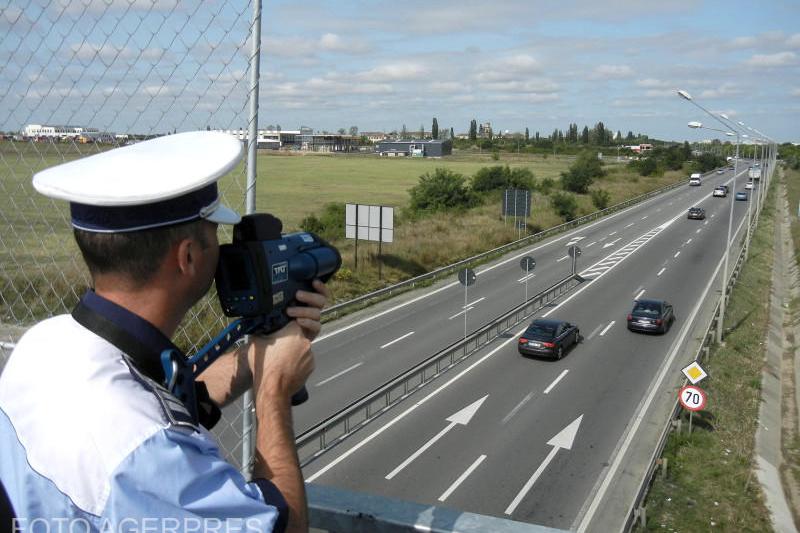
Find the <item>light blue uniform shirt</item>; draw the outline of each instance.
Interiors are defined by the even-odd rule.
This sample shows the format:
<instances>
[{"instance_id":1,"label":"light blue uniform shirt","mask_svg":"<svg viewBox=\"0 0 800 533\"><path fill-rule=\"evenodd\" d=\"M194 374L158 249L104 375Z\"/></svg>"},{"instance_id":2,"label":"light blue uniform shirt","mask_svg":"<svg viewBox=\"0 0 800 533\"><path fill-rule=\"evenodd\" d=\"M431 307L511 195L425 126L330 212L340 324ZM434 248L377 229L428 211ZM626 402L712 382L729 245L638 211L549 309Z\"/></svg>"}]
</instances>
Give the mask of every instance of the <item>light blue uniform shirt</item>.
<instances>
[{"instance_id":1,"label":"light blue uniform shirt","mask_svg":"<svg viewBox=\"0 0 800 533\"><path fill-rule=\"evenodd\" d=\"M20 340L0 376L0 477L16 514L20 531L66 531L220 531L238 532L282 530L286 525L287 507L281 493L266 479L248 483L221 455L214 438L204 428L187 422L185 409L174 398L131 365L116 347L79 324L71 315L63 315L48 319L30 329Z\"/></svg>"}]
</instances>

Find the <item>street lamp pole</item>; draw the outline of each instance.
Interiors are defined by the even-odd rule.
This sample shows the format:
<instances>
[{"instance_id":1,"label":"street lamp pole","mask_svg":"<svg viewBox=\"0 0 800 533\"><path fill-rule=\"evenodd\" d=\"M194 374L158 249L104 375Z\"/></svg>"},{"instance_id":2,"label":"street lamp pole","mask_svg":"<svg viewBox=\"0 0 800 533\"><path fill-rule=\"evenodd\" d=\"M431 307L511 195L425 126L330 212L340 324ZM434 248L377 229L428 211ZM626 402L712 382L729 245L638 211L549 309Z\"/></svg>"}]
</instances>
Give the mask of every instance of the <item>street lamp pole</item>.
<instances>
[{"instance_id":1,"label":"street lamp pole","mask_svg":"<svg viewBox=\"0 0 800 533\"><path fill-rule=\"evenodd\" d=\"M738 132L734 132L737 138L736 151L736 155L734 161L733 195L731 195L731 203L729 213L729 220L724 259L723 273L721 283L720 313L716 329L716 341L722 344L723 336L723 324L726 307L728 275L728 261L730 253L730 246L734 204L736 177L738 172L738 168L740 137ZM726 135L728 126L722 120L699 104L692 99L688 92L681 90L676 91L680 97L688 101L722 124L726 129ZM703 127L701 123L689 123L689 126L694 128Z\"/></svg>"}]
</instances>

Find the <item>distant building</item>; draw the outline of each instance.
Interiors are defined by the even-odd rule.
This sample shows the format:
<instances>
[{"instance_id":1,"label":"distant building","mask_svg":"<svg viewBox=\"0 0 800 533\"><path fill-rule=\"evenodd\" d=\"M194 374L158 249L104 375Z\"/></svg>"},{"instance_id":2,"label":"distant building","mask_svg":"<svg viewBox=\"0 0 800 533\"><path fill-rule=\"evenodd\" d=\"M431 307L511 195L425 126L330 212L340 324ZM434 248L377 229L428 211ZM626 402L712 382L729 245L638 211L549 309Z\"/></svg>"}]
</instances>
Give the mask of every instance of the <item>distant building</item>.
<instances>
[{"instance_id":1,"label":"distant building","mask_svg":"<svg viewBox=\"0 0 800 533\"><path fill-rule=\"evenodd\" d=\"M307 151L324 152L349 152L355 150L359 137L340 134L316 133L310 128L302 128L298 130L258 130L257 137L257 148L262 149ZM232 135L244 142L249 139L249 130L218 130Z\"/></svg>"},{"instance_id":2,"label":"distant building","mask_svg":"<svg viewBox=\"0 0 800 533\"><path fill-rule=\"evenodd\" d=\"M382 132L360 132L360 136L368 138L366 139L374 144L378 143L387 139L388 137L386 133Z\"/></svg>"},{"instance_id":3,"label":"distant building","mask_svg":"<svg viewBox=\"0 0 800 533\"><path fill-rule=\"evenodd\" d=\"M430 140L409 140L407 141L386 141L380 142L376 148L376 152L381 156L396 157L443 157L452 153L452 141Z\"/></svg>"},{"instance_id":4,"label":"distant building","mask_svg":"<svg viewBox=\"0 0 800 533\"><path fill-rule=\"evenodd\" d=\"M20 132L24 139L36 140L59 141L75 140L82 143L91 142L113 142L115 134L106 132L101 132L96 128L81 126L59 125L31 124L26 124Z\"/></svg>"},{"instance_id":5,"label":"distant building","mask_svg":"<svg viewBox=\"0 0 800 533\"><path fill-rule=\"evenodd\" d=\"M627 148L636 153L642 153L650 151L653 149L653 145L648 143L642 143L644 144L624 146Z\"/></svg>"}]
</instances>

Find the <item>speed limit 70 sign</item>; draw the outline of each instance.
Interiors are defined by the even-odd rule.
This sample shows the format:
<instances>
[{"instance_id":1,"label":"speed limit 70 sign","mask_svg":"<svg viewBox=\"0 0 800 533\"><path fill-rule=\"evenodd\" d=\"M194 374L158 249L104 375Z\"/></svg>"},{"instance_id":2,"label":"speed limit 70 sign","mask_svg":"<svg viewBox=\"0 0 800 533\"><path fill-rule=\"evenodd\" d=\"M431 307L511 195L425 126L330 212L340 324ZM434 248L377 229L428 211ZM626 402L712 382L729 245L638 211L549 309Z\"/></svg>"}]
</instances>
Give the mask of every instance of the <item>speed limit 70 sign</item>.
<instances>
[{"instance_id":1,"label":"speed limit 70 sign","mask_svg":"<svg viewBox=\"0 0 800 533\"><path fill-rule=\"evenodd\" d=\"M679 397L679 401L684 408L691 411L700 411L704 409L706 405L706 393L701 388L694 385L686 385L680 390Z\"/></svg>"}]
</instances>

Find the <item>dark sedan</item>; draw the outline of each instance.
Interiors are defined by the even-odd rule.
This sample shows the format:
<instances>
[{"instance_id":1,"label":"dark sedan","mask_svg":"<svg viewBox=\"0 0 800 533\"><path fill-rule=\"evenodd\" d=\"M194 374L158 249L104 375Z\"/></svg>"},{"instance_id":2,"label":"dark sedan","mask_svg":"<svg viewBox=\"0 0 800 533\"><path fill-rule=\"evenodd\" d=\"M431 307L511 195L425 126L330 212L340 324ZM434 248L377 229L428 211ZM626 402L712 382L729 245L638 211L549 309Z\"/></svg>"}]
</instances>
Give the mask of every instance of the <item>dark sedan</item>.
<instances>
[{"instance_id":1,"label":"dark sedan","mask_svg":"<svg viewBox=\"0 0 800 533\"><path fill-rule=\"evenodd\" d=\"M581 339L579 328L575 325L568 322L559 320L535 319L521 336L518 343L518 352L523 355L538 355L549 356L555 359L561 359L566 351L572 346L577 344Z\"/></svg>"},{"instance_id":2,"label":"dark sedan","mask_svg":"<svg viewBox=\"0 0 800 533\"><path fill-rule=\"evenodd\" d=\"M704 209L699 207L691 207L688 211L687 219L696 219L701 220L706 218L706 214Z\"/></svg>"},{"instance_id":3,"label":"dark sedan","mask_svg":"<svg viewBox=\"0 0 800 533\"><path fill-rule=\"evenodd\" d=\"M632 331L666 333L671 326L675 319L674 312L672 305L665 301L661 300L642 299L635 301L633 309L627 316L627 328Z\"/></svg>"}]
</instances>

